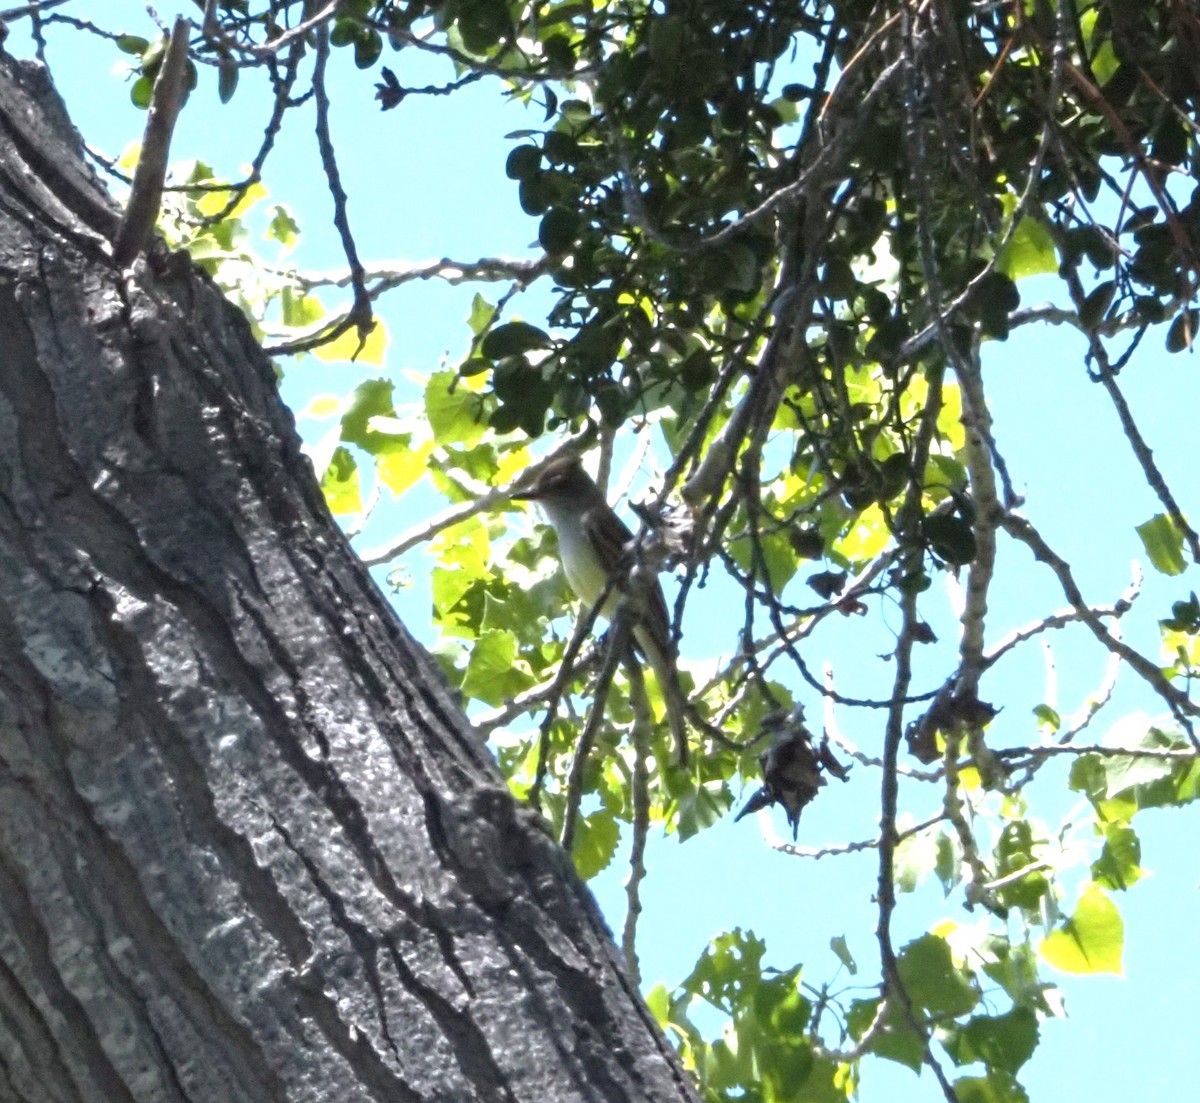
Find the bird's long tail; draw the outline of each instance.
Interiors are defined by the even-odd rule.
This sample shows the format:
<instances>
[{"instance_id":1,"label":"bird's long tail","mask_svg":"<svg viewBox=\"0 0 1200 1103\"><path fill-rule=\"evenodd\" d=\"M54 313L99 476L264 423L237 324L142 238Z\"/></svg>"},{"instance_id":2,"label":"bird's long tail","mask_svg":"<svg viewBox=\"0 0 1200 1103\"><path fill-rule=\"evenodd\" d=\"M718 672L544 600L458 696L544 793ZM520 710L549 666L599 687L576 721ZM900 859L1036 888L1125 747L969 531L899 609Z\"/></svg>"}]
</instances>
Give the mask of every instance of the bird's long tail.
<instances>
[{"instance_id":1,"label":"bird's long tail","mask_svg":"<svg viewBox=\"0 0 1200 1103\"><path fill-rule=\"evenodd\" d=\"M634 637L654 672L664 701L668 721L677 749L679 764L685 767L688 763L688 731L686 719L686 699L679 680L677 666L670 647L644 626L640 624L634 628Z\"/></svg>"}]
</instances>

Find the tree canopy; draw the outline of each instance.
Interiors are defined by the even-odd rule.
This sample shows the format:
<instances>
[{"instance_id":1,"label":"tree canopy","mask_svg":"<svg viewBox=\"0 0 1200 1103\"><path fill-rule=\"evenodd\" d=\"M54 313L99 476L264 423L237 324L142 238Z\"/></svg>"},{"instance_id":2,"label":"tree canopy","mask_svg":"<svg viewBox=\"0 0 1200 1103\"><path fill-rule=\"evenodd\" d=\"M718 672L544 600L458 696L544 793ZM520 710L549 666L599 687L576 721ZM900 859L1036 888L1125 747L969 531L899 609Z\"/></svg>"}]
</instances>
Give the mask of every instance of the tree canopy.
<instances>
[{"instance_id":1,"label":"tree canopy","mask_svg":"<svg viewBox=\"0 0 1200 1103\"><path fill-rule=\"evenodd\" d=\"M1190 682L1200 658L1200 604L1193 589L1200 535L1126 395L1150 350L1189 354L1200 317L1200 188L1195 185L1200 88L1200 16L1188 0L928 0L626 0L616 3L473 0L196 0L188 41L189 111L231 111L261 82L270 103L246 179L226 182L198 163L166 193L162 226L244 309L286 376L294 354L380 360L379 376L314 409L333 426L312 452L329 508L359 528L374 508L399 530L363 553L385 572L416 548L427 556L437 659L491 742L512 793L542 814L586 880L626 860L628 915L611 918L634 970L646 839L657 830L690 840L732 816L756 789L797 809L803 837L808 805L855 799L874 835L822 850L776 837L777 848L798 858L867 850L877 855L871 929L848 946L836 915L827 934L855 988L784 963L747 930L717 936L689 975L646 996L708 1100L832 1100L855 1096L866 1063L881 1059L928 1071L925 1092L961 1102L1023 1100L1022 1069L1041 1041L1040 1023L1061 1013L1054 975L1121 971L1121 894L1142 876L1137 815L1194 801L1200 788L1200 740ZM1063 421L1063 433L1105 432L1158 504L1137 530L1148 567L1174 588L1147 631L1122 631L1139 589L1096 597L1048 534L991 418L992 366L1012 334L1050 325L1075 333L1080 382L1104 394L1118 431ZM511 193L538 244L527 257L376 265L338 168L362 152L339 142L329 104L376 116L373 129L481 81L527 107L504 162ZM605 483L622 470L647 487L637 554L674 574L671 600L694 740L687 767L677 761L659 693L584 632L592 611L572 608L549 531L508 505L508 495L564 448L583 453ZM311 109L345 269L327 274L256 262L244 229L264 209L272 148L293 112ZM476 284L461 359L425 376L418 405L379 351L390 295L426 278ZM47 2L4 14L33 20L38 36L64 28L126 58L135 103L151 105L166 43ZM1081 708L1067 714L1043 686L1012 696L1004 665L1059 634L1104 669ZM1046 603L1018 621L995 598L1004 572L1048 580ZM344 57L373 75L378 103L346 103L330 69ZM929 882L954 905L935 926L905 916L905 895ZM407 85L408 59L421 55L445 67L437 84ZM271 208L268 233L290 247L301 230L284 205ZM423 485L445 499L427 518L395 510ZM1138 684L1137 708L1105 717L1117 677ZM1097 546L1116 539L1101 510L1084 522ZM1069 838L1058 822L1068 798L1087 802ZM858 650L871 664L825 661Z\"/></svg>"}]
</instances>

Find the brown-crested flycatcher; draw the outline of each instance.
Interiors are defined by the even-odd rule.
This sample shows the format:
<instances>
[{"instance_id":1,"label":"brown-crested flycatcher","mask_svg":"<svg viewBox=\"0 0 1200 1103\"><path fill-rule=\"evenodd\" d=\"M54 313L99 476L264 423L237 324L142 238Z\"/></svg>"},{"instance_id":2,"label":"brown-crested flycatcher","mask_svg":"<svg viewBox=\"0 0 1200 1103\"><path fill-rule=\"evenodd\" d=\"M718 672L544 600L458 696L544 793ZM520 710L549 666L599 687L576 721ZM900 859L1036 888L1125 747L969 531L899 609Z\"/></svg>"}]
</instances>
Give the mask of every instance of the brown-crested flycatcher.
<instances>
[{"instance_id":1,"label":"brown-crested flycatcher","mask_svg":"<svg viewBox=\"0 0 1200 1103\"><path fill-rule=\"evenodd\" d=\"M598 612L611 621L627 588L633 565L630 555L634 535L616 514L576 456L561 457L548 464L528 491L511 495L515 499L538 502L557 534L561 563L572 590L586 605L595 606L606 594ZM686 764L688 751L684 700L676 668L676 651L671 636L667 608L661 586L656 578L643 595L634 595L632 633L638 647L654 671L665 703L668 720L678 749L680 764Z\"/></svg>"}]
</instances>

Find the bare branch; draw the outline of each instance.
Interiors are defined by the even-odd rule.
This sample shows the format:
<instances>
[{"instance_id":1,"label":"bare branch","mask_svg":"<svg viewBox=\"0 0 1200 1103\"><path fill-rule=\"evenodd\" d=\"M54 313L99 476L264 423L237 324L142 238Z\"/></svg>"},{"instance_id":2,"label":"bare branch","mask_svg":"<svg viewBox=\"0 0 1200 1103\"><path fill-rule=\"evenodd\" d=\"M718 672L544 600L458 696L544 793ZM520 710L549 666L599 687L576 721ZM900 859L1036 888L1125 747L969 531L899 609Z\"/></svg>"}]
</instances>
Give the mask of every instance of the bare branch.
<instances>
[{"instance_id":1,"label":"bare branch","mask_svg":"<svg viewBox=\"0 0 1200 1103\"><path fill-rule=\"evenodd\" d=\"M1085 601L1073 577L1069 564L1053 551L1029 521L1016 514L1009 514L1002 520L1002 526L1009 534L1029 548L1036 559L1047 564L1058 579L1065 596L1083 622L1104 647L1118 655L1166 701L1196 747L1200 750L1200 745L1189 717L1200 715L1200 707L1181 690L1172 684L1157 665L1137 651L1112 635L1105 627L1101 618Z\"/></svg>"},{"instance_id":2,"label":"bare branch","mask_svg":"<svg viewBox=\"0 0 1200 1103\"><path fill-rule=\"evenodd\" d=\"M577 742L566 784L566 801L561 840L562 847L569 854L572 850L583 794L583 777L587 762L605 715L607 699L617 667L625 658L627 668L632 668L639 661L632 657L631 640L632 625L628 615L623 615L623 602L616 610L606 649L604 662L597 678L591 708L584 728ZM603 604L603 596L597 604Z\"/></svg>"},{"instance_id":3,"label":"bare branch","mask_svg":"<svg viewBox=\"0 0 1200 1103\"><path fill-rule=\"evenodd\" d=\"M347 197L341 179L329 126L329 112L330 104L325 78L330 49L328 25L321 21L315 28L316 38L315 62L312 79L316 108L316 134L322 165L334 205L334 221L349 267L353 292L353 305L347 320L358 329L361 347L374 324L372 317L371 301L366 289L364 271L349 224L347 212ZM331 12L338 5L332 4L327 10Z\"/></svg>"},{"instance_id":4,"label":"bare branch","mask_svg":"<svg viewBox=\"0 0 1200 1103\"><path fill-rule=\"evenodd\" d=\"M326 6L294 27L280 33L267 44L247 44L225 34L215 35L211 27L206 26L206 36L218 49L240 55L252 64L262 64L273 58L284 47L301 41L311 32L320 28L327 32L326 24L336 13L342 0L331 0Z\"/></svg>"},{"instance_id":5,"label":"bare branch","mask_svg":"<svg viewBox=\"0 0 1200 1103\"><path fill-rule=\"evenodd\" d=\"M493 282L512 281L526 285L547 270L549 260L544 255L533 259L491 257L465 262L443 258L435 261L378 263L362 271L363 279L370 284L370 296L373 300L387 291L411 282L436 279L452 285L474 282ZM352 284L354 275L347 269L324 271L295 271L283 273L305 292L320 287L343 288Z\"/></svg>"},{"instance_id":6,"label":"bare branch","mask_svg":"<svg viewBox=\"0 0 1200 1103\"><path fill-rule=\"evenodd\" d=\"M178 114L186 94L188 39L191 23L181 15L176 21L155 82L140 155L134 172L130 196L113 244L113 263L124 269L142 252L157 220L166 172L171 139Z\"/></svg>"},{"instance_id":7,"label":"bare branch","mask_svg":"<svg viewBox=\"0 0 1200 1103\"><path fill-rule=\"evenodd\" d=\"M626 884L627 909L622 931L621 944L626 963L635 985L640 985L640 971L636 945L637 926L642 909L640 887L646 876L645 851L650 825L649 766L650 749L649 736L653 723L640 664L628 664L631 692L630 700L634 713L633 734L633 768L630 780L632 803L631 841L629 862L630 872Z\"/></svg>"}]
</instances>

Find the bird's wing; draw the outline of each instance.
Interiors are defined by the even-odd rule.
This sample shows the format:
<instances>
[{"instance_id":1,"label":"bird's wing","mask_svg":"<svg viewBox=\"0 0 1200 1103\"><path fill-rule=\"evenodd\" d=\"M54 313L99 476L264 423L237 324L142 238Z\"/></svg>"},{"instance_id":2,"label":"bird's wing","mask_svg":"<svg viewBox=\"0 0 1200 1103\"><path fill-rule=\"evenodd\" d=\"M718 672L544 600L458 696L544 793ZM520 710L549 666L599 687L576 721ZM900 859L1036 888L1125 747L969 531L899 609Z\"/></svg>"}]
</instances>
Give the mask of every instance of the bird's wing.
<instances>
[{"instance_id":1,"label":"bird's wing","mask_svg":"<svg viewBox=\"0 0 1200 1103\"><path fill-rule=\"evenodd\" d=\"M626 552L635 535L611 508L606 505L589 510L584 517L584 529L597 551L601 562L618 564L618 576L613 580L616 588L623 589L624 575L628 572L629 564L626 559ZM644 626L665 656L675 656L671 640L669 612L661 586L656 579L645 594L645 607L641 619Z\"/></svg>"},{"instance_id":2,"label":"bird's wing","mask_svg":"<svg viewBox=\"0 0 1200 1103\"><path fill-rule=\"evenodd\" d=\"M583 518L585 531L603 562L616 564L622 560L626 548L633 539L633 533L615 512L606 504L600 504L586 511Z\"/></svg>"}]
</instances>

